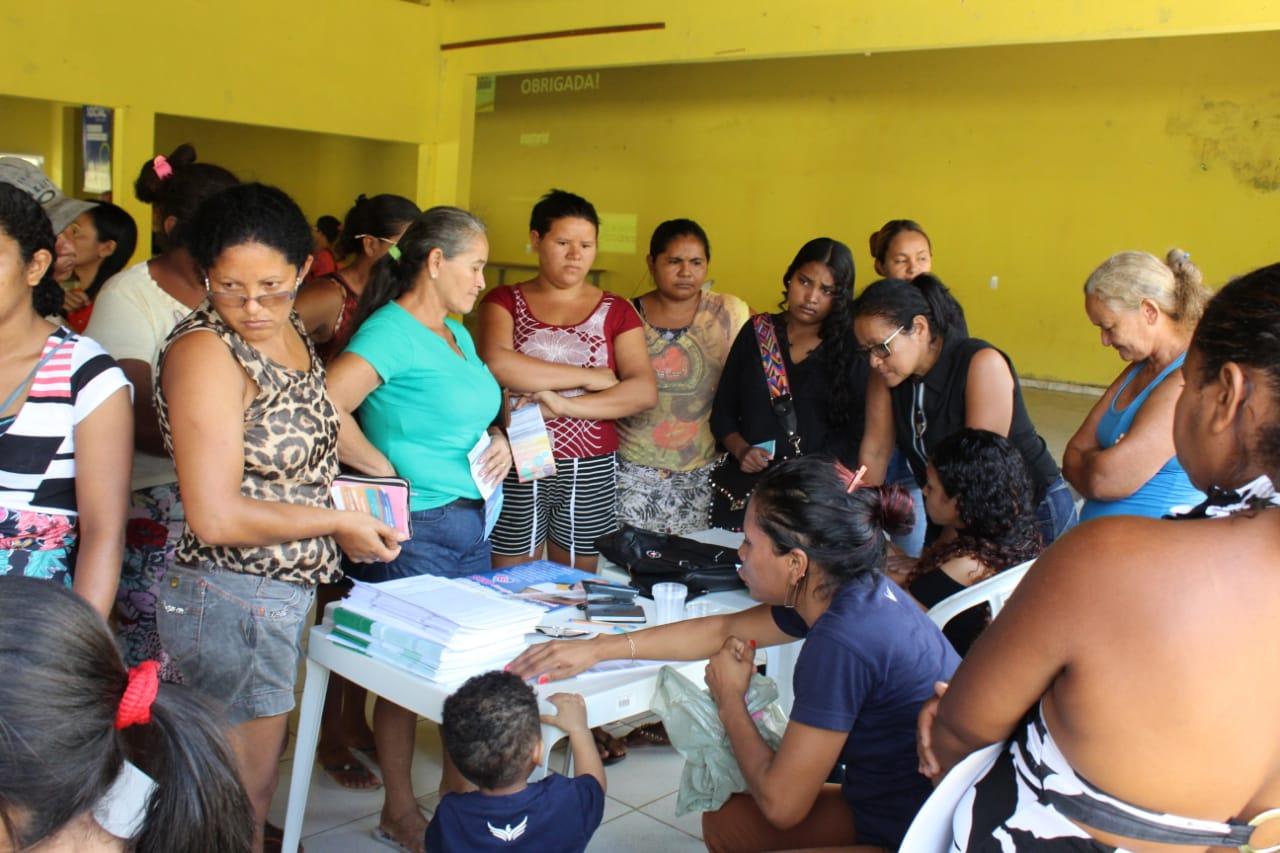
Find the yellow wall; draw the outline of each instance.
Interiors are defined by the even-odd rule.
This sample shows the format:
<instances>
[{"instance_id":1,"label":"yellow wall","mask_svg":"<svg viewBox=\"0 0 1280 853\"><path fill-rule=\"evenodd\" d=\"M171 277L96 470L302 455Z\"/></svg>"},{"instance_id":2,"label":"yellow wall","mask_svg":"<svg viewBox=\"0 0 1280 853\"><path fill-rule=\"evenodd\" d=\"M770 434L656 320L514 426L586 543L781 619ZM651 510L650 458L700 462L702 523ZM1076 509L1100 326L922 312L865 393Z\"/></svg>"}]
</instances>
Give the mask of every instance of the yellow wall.
<instances>
[{"instance_id":1,"label":"yellow wall","mask_svg":"<svg viewBox=\"0 0 1280 853\"><path fill-rule=\"evenodd\" d=\"M44 157L47 163L54 159L61 143L55 140L51 103L41 100L0 96L0 148L0 152L19 154L36 154Z\"/></svg>"},{"instance_id":2,"label":"yellow wall","mask_svg":"<svg viewBox=\"0 0 1280 853\"><path fill-rule=\"evenodd\" d=\"M156 151L169 152L185 141L196 145L200 160L221 165L233 171L242 180L258 180L280 186L298 202L312 222L323 213L342 218L358 194L394 193L414 198L418 151L415 145L169 116L156 116ZM137 169L127 177L132 181Z\"/></svg>"},{"instance_id":3,"label":"yellow wall","mask_svg":"<svg viewBox=\"0 0 1280 853\"><path fill-rule=\"evenodd\" d=\"M1275 259L1273 234L1280 194L1280 96L1273 83L1280 36L1275 33L1029 47L1013 47L604 70L596 92L521 95L521 76L500 78L495 112L476 116L472 207L491 223L494 259L517 260L524 256L528 209L537 195L554 185L584 193L603 211L639 214L639 246L660 219L690 215L707 226L714 248L712 274L721 287L745 295L757 309L774 304L786 263L804 240L824 233L842 239L854 249L860 286L873 279L866 236L886 218L911 215L924 223L935 240L937 269L964 302L974 331L1007 349L1024 375L1094 383L1109 382L1120 363L1099 345L1079 306L1082 280L1107 254L1130 247L1162 252L1176 243L1191 251L1212 282ZM609 285L627 295L644 287L642 247L635 255L603 254ZM521 134L549 133L547 145L521 145Z\"/></svg>"}]
</instances>

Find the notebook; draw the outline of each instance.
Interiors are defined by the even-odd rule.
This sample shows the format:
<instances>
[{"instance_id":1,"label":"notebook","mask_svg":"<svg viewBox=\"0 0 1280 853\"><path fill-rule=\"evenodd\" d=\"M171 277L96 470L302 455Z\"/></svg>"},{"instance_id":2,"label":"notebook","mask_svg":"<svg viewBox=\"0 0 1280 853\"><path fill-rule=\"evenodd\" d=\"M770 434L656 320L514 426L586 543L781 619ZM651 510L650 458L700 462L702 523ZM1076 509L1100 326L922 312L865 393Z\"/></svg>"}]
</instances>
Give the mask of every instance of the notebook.
<instances>
[{"instance_id":1,"label":"notebook","mask_svg":"<svg viewBox=\"0 0 1280 853\"><path fill-rule=\"evenodd\" d=\"M412 532L409 505L411 489L408 480L395 477L373 477L350 474L342 474L335 478L330 489L334 506L341 510L365 512L394 527L404 535L411 536Z\"/></svg>"}]
</instances>

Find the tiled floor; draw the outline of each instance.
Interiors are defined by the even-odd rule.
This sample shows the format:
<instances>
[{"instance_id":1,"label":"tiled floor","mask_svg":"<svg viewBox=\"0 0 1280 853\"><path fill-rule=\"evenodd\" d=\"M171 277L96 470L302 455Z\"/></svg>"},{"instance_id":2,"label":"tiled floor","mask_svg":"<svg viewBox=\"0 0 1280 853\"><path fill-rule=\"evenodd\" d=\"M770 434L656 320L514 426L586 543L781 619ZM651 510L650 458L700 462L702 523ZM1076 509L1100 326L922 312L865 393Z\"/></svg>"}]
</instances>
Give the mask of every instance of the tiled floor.
<instances>
[{"instance_id":1,"label":"tiled floor","mask_svg":"<svg viewBox=\"0 0 1280 853\"><path fill-rule=\"evenodd\" d=\"M669 747L641 747L632 749L627 759L608 769L608 797L602 825L588 850L612 853L703 850L698 814L676 817L674 804L683 760ZM376 825L381 804L381 791L367 793L343 790L317 767L308 799L303 835L307 853L386 853L388 848L372 840L370 831ZM1095 401L1092 397L1026 388L1025 398L1032 418L1057 459L1061 459L1062 450ZM419 724L413 782L425 812L430 815L436 806L441 763L441 748L436 725L424 721ZM292 759L291 748L281 762L281 782L272 806L271 819L282 826ZM295 729L296 709L289 728Z\"/></svg>"}]
</instances>

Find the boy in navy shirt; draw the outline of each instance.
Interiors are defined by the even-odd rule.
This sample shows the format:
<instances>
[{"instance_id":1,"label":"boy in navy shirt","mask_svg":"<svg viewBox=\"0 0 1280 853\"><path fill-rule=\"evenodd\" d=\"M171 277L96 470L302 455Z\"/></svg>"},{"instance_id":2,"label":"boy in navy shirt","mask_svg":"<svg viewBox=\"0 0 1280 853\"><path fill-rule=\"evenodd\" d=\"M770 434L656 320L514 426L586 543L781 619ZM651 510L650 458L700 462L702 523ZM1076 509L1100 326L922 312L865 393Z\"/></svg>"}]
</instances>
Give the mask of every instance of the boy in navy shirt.
<instances>
[{"instance_id":1,"label":"boy in navy shirt","mask_svg":"<svg viewBox=\"0 0 1280 853\"><path fill-rule=\"evenodd\" d=\"M541 720L568 733L577 774L572 780L555 773L529 785L525 780L541 760L540 715L535 691L515 674L495 671L471 678L446 700L443 710L442 738L449 755L464 777L480 789L474 792L445 794L427 829L425 842L429 853L460 851L521 850L572 853L583 851L602 819L606 781L599 754L586 722L585 702L579 694L558 693L548 697L559 713Z\"/></svg>"}]
</instances>

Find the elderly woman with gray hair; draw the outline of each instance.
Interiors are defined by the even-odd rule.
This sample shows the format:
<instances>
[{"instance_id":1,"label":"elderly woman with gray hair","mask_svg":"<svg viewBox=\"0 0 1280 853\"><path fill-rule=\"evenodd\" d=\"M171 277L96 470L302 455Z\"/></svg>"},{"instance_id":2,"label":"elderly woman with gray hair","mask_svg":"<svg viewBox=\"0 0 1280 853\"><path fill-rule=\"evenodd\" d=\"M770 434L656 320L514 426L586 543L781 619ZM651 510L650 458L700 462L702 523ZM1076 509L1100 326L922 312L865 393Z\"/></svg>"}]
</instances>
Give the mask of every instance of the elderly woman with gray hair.
<instances>
[{"instance_id":1,"label":"elderly woman with gray hair","mask_svg":"<svg viewBox=\"0 0 1280 853\"><path fill-rule=\"evenodd\" d=\"M357 310L358 327L346 350L329 365L327 387L344 420L338 455L345 464L371 475L398 475L410 481L412 532L395 561L349 568L357 579L374 582L424 574L463 576L491 569L490 548L484 533L484 505L467 456L487 430L492 440L479 462L483 478L498 484L511 466L511 453L500 423L502 393L463 325L448 315L469 313L484 287L483 270L489 250L483 224L470 213L453 207L434 207L415 218L400 239L376 265ZM421 850L426 824L413 793L410 774L416 718L413 713L379 697L374 710L374 734L387 795L375 838L412 850ZM445 758L444 790L461 790L467 784ZM359 409L360 425L351 416Z\"/></svg>"},{"instance_id":2,"label":"elderly woman with gray hair","mask_svg":"<svg viewBox=\"0 0 1280 853\"><path fill-rule=\"evenodd\" d=\"M1108 515L1164 516L1175 506L1198 504L1204 496L1192 485L1174 453L1172 424L1175 405L1183 386L1182 366L1193 331L1210 294L1202 285L1202 274L1184 250L1172 249L1163 261L1146 252L1128 251L1111 256L1091 274L1085 284L1085 310L1091 322L1101 330L1101 344L1113 348L1130 365L1112 383L1067 445L1062 464L1064 476L1086 500L1081 513L1081 521Z\"/></svg>"}]
</instances>

